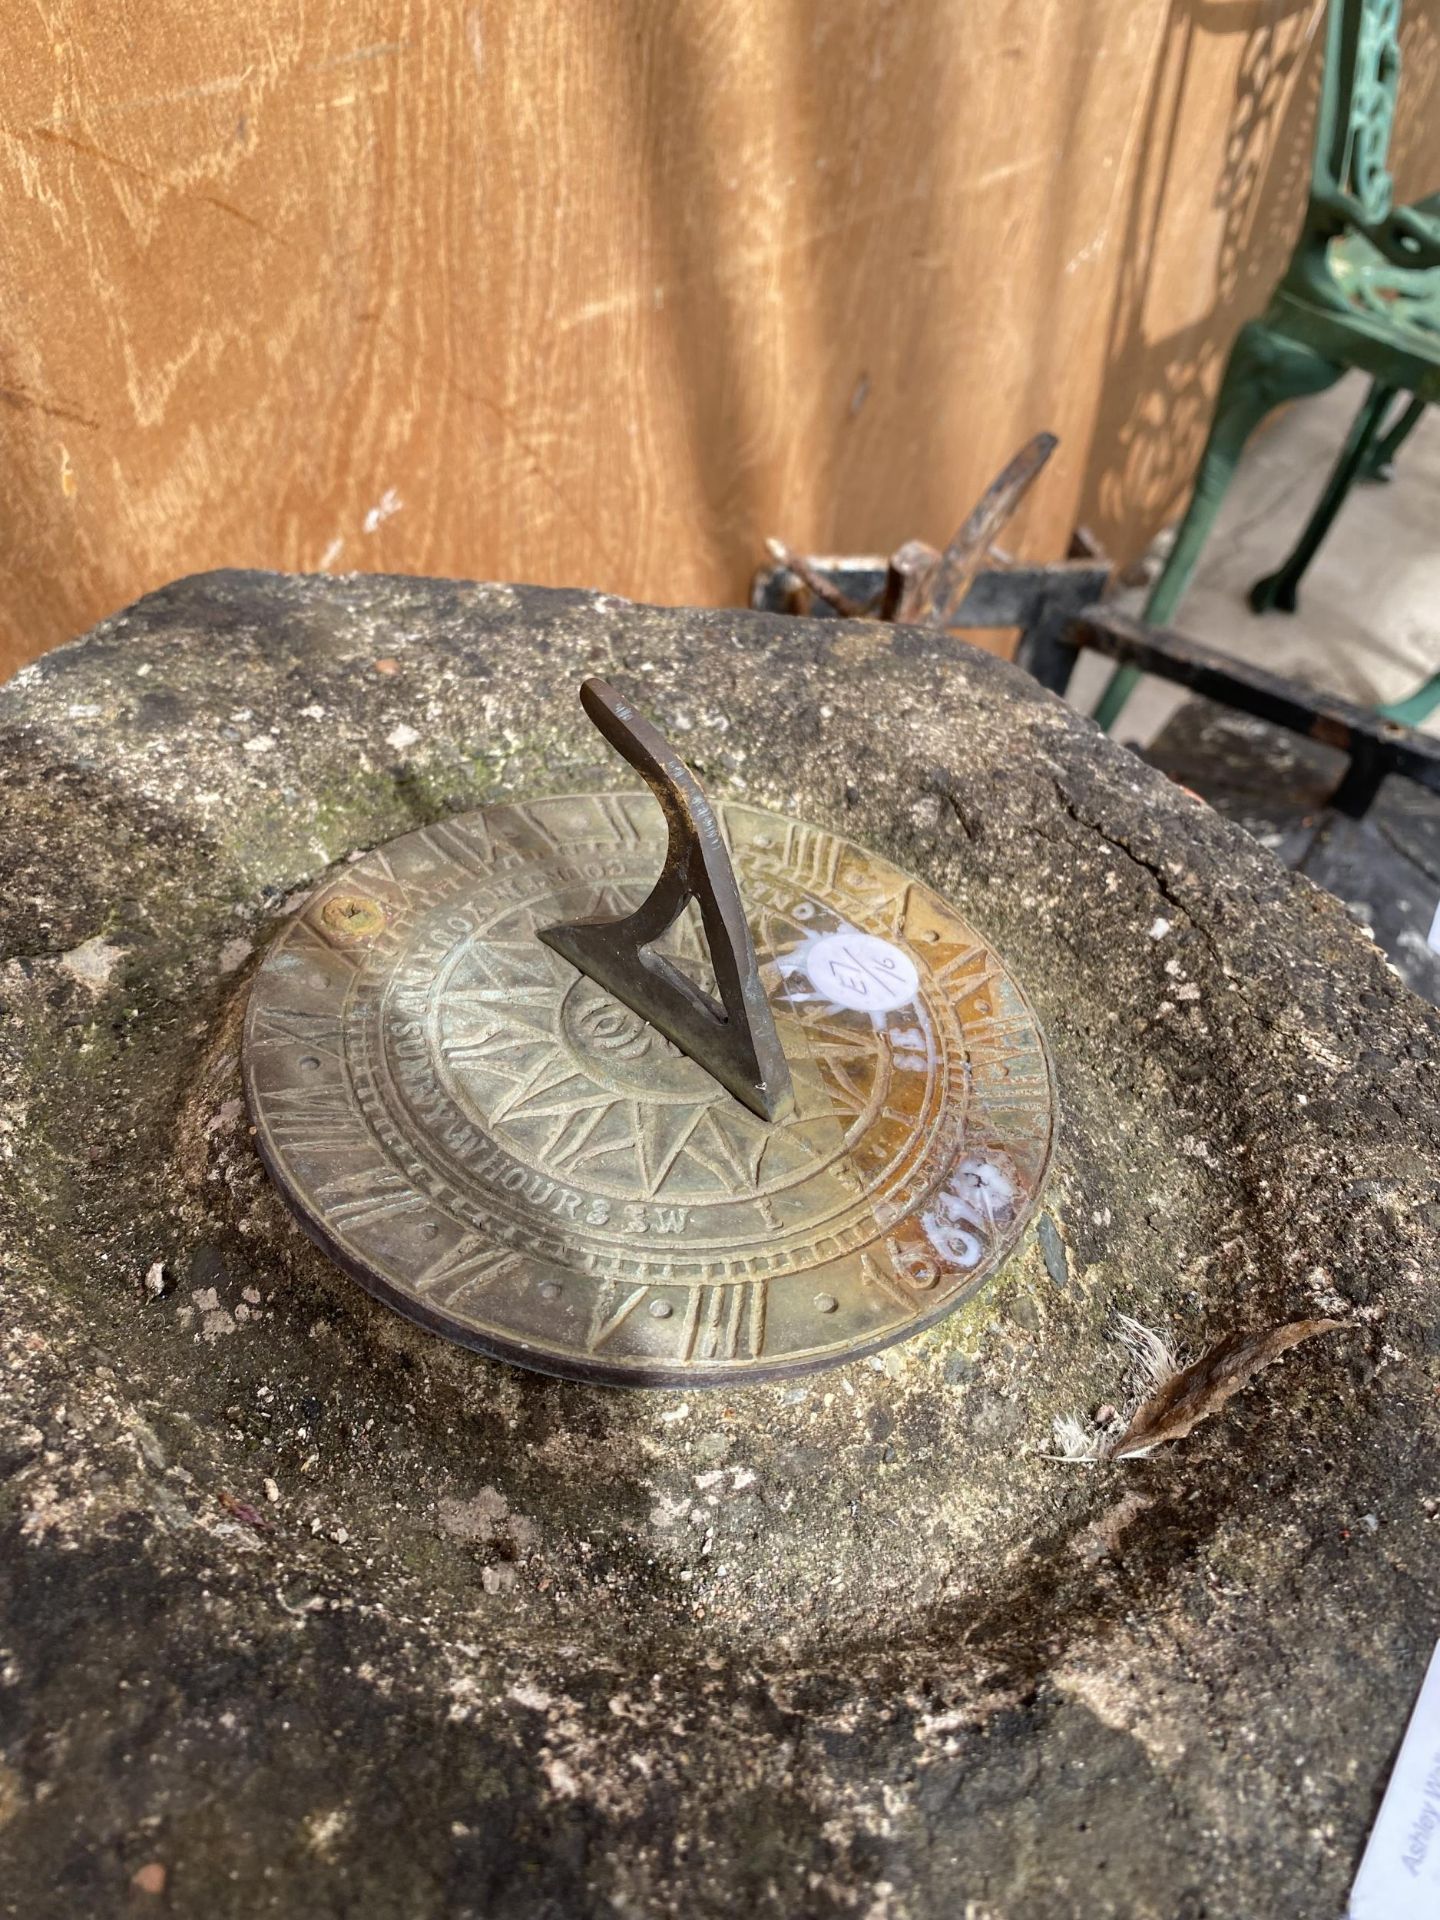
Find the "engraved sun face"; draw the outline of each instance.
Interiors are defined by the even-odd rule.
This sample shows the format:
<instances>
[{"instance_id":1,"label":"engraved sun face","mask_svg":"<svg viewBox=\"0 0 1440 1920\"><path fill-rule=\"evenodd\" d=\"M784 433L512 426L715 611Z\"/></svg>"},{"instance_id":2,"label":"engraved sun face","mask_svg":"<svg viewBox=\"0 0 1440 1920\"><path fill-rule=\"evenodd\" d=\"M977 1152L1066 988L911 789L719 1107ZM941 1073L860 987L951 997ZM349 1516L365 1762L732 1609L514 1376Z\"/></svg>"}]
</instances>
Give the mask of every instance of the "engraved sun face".
<instances>
[{"instance_id":1,"label":"engraved sun face","mask_svg":"<svg viewBox=\"0 0 1440 1920\"><path fill-rule=\"evenodd\" d=\"M887 1102L896 1073L895 1053L877 1037L875 1022L806 989L779 955L802 950L815 936L804 918L767 912L759 929L766 981L781 1038L796 1075L796 1110L779 1125L755 1117L665 1037L534 937L545 916L524 905L456 944L436 971L428 1016L446 1084L459 1107L524 1162L591 1192L631 1201L682 1201L689 1207L784 1189L836 1161ZM663 949L698 985L713 989L708 953L695 919L687 917L667 937ZM935 1065L933 1035L913 1028L925 1016L912 1008L911 1037L923 1045L902 1050L901 1072L924 1080ZM605 886L603 911L624 911L644 897L645 883ZM858 1185L860 1176L846 1169L841 1184ZM582 901L580 911L597 912L594 897ZM551 900L544 913L570 911Z\"/></svg>"}]
</instances>

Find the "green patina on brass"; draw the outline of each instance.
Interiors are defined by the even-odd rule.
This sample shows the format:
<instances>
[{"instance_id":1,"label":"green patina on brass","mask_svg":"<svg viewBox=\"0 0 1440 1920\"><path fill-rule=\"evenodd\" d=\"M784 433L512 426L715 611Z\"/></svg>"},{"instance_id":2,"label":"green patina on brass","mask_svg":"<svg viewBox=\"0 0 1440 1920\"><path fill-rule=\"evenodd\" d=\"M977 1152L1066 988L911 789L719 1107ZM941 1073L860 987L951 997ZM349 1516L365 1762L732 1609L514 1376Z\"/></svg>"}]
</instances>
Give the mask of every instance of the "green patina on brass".
<instances>
[{"instance_id":1,"label":"green patina on brass","mask_svg":"<svg viewBox=\"0 0 1440 1920\"><path fill-rule=\"evenodd\" d=\"M1358 473L1382 475L1426 405L1440 398L1440 192L1404 207L1395 205L1387 161L1400 74L1399 29L1402 0L1331 0L1310 197L1304 227L1288 269L1262 317L1242 328L1232 349L1190 503L1171 554L1146 606L1146 620L1161 626L1173 617L1249 436L1268 413L1287 402L1326 390L1353 367L1369 374L1373 383L1310 521L1285 563L1251 590L1253 609L1294 611L1298 584ZM1127 665L1113 673L1094 715L1101 727L1113 725L1140 676ZM1440 702L1439 670L1418 691L1382 711L1398 721L1418 725ZM1387 428L1385 423L1397 396L1406 396Z\"/></svg>"}]
</instances>

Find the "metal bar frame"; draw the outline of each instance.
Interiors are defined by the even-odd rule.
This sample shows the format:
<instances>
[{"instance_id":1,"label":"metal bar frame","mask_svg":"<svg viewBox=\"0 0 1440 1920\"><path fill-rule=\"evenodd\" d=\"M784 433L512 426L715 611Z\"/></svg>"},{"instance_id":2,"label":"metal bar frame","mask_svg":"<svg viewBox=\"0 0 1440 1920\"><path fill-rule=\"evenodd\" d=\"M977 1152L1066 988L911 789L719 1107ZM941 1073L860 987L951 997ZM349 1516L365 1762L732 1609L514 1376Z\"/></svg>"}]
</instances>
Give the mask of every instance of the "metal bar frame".
<instances>
[{"instance_id":1,"label":"metal bar frame","mask_svg":"<svg viewBox=\"0 0 1440 1920\"><path fill-rule=\"evenodd\" d=\"M1189 688L1200 695L1347 753L1350 764L1328 804L1351 818L1363 817L1387 774L1400 773L1440 793L1440 741L1348 700L1312 689L1221 653L1174 630L1150 627L1117 611L1095 607L1070 620L1057 640L1021 662L1051 691L1064 695L1080 651L1088 650Z\"/></svg>"},{"instance_id":2,"label":"metal bar frame","mask_svg":"<svg viewBox=\"0 0 1440 1920\"><path fill-rule=\"evenodd\" d=\"M1364 816L1386 775L1396 772L1440 793L1440 741L1380 713L1237 660L1171 629L1153 627L1099 604L1109 580L1109 568L1093 561L1073 561L1050 566L993 567L979 574L945 629L1020 627L1016 661L1049 690L1064 696L1080 651L1089 650L1192 689L1199 695L1333 747L1347 755L1350 763L1329 804L1352 819ZM833 581L850 600L865 601L878 592L886 576L886 559L878 556L813 557L810 564ZM751 606L758 611L793 612L802 583L782 566L759 570L752 583ZM817 600L810 611L818 618L840 618L834 609Z\"/></svg>"},{"instance_id":3,"label":"metal bar frame","mask_svg":"<svg viewBox=\"0 0 1440 1920\"><path fill-rule=\"evenodd\" d=\"M1076 615L1099 602L1111 576L1108 562L1084 560L1045 566L1019 565L987 568L976 576L958 608L945 618L945 630L1019 627L1021 634L1017 658L1033 673L1032 658L1054 671L1069 653L1063 646L1063 634ZM811 567L834 582L848 600L863 604L879 592L887 576L887 559L880 556L808 556ZM796 597L803 584L785 567L760 568L752 581L750 604L755 611L787 613L796 611ZM812 617L841 618L834 609L816 598L809 610Z\"/></svg>"}]
</instances>

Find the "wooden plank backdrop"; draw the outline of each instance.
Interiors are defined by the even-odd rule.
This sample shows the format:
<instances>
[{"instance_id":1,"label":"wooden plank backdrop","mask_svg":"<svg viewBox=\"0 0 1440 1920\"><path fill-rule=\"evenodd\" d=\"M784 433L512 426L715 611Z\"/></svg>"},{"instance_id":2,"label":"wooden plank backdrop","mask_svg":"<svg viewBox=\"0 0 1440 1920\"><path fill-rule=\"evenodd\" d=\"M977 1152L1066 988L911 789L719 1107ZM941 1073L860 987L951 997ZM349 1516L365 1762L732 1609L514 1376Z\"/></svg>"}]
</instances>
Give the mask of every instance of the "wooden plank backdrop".
<instances>
[{"instance_id":1,"label":"wooden plank backdrop","mask_svg":"<svg viewBox=\"0 0 1440 1920\"><path fill-rule=\"evenodd\" d=\"M770 532L812 549L883 549L910 535L942 540L1017 443L1043 425L1063 444L1016 533L1022 552L1053 557L1085 514L1121 555L1141 544L1182 485L1227 338L1272 280L1302 205L1317 0L477 0L16 0L0 25L0 461L0 671L11 668L167 578L218 565L437 572L589 585L662 602L736 602ZM1433 81L1434 0L1425 0L1418 60Z\"/></svg>"}]
</instances>

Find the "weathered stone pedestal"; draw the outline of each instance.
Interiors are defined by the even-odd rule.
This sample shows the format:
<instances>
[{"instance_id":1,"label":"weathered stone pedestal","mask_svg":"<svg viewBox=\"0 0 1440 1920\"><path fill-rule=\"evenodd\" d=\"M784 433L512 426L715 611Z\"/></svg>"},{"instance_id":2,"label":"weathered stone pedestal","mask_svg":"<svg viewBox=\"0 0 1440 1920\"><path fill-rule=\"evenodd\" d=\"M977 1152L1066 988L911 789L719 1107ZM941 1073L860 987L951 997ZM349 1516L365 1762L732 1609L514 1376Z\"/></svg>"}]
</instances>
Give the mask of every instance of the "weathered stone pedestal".
<instances>
[{"instance_id":1,"label":"weathered stone pedestal","mask_svg":"<svg viewBox=\"0 0 1440 1920\"><path fill-rule=\"evenodd\" d=\"M167 588L0 689L3 782L3 1502L0 1547L0 1911L29 1919L157 1912L221 1916L940 1916L981 1920L1307 1920L1337 1912L1440 1618L1437 1022L1334 903L1002 664L906 630L634 607L590 596L398 579L304 580L229 573ZM237 1038L248 973L297 894L351 851L483 800L613 784L623 777L574 699L592 671L639 695L711 788L820 822L918 872L996 940L1038 1008L1054 1049L1062 1126L1042 1230L980 1300L906 1347L793 1387L638 1395L551 1382L443 1345L370 1300L305 1241L256 1161L240 1096ZM1145 1460L1087 1469L1051 1460L1053 1418L1124 1397L1116 1308L1187 1346L1322 1311L1354 1325L1298 1350L1188 1439Z\"/></svg>"}]
</instances>

